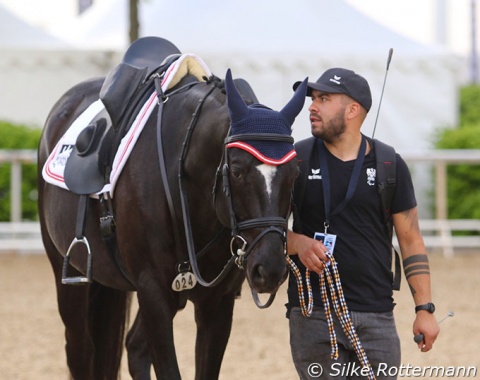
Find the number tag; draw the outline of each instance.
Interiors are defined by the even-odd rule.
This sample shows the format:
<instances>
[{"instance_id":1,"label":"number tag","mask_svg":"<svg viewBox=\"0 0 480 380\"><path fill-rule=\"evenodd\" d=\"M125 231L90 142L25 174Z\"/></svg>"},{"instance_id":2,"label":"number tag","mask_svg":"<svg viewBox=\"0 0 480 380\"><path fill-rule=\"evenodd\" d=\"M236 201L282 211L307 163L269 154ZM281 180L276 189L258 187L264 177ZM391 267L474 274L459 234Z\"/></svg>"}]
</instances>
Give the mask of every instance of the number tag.
<instances>
[{"instance_id":1,"label":"number tag","mask_svg":"<svg viewBox=\"0 0 480 380\"><path fill-rule=\"evenodd\" d=\"M177 275L172 284L172 288L173 290L178 292L191 289L195 286L197 282L196 278L193 273L189 272L184 272L186 273L181 273Z\"/></svg>"}]
</instances>

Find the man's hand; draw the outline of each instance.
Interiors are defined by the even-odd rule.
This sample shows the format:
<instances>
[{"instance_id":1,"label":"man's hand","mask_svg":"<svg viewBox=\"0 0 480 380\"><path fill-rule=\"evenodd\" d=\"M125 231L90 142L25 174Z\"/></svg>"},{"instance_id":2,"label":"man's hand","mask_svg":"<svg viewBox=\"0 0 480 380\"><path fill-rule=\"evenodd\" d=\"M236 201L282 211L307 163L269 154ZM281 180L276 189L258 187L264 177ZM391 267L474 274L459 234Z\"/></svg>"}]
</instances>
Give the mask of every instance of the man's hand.
<instances>
[{"instance_id":1,"label":"man's hand","mask_svg":"<svg viewBox=\"0 0 480 380\"><path fill-rule=\"evenodd\" d=\"M426 352L432 349L434 343L440 331L438 323L434 315L426 311L422 310L417 312L415 320L413 326L413 331L414 335L423 334L423 340L418 343L418 347L422 352Z\"/></svg>"},{"instance_id":2,"label":"man's hand","mask_svg":"<svg viewBox=\"0 0 480 380\"><path fill-rule=\"evenodd\" d=\"M297 254L300 260L305 266L307 269L320 275L324 271L325 265L329 260L327 255L328 249L321 241L308 237L304 235L288 231L288 250L289 254Z\"/></svg>"}]
</instances>

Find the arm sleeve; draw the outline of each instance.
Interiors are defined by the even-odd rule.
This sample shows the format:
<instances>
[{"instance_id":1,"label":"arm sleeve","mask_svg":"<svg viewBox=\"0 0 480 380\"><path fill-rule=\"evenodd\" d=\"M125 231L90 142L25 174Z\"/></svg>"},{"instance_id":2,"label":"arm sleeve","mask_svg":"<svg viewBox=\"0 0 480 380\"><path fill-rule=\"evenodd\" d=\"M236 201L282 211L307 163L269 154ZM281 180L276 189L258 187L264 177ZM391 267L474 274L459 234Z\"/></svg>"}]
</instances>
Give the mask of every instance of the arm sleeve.
<instances>
[{"instance_id":1,"label":"arm sleeve","mask_svg":"<svg viewBox=\"0 0 480 380\"><path fill-rule=\"evenodd\" d=\"M416 200L415 193L411 176L409 169L406 163L398 153L396 156L396 163L397 167L396 169L397 175L396 182L397 182L393 197L392 206L392 214L394 214L408 210L413 208L417 206L417 202Z\"/></svg>"}]
</instances>

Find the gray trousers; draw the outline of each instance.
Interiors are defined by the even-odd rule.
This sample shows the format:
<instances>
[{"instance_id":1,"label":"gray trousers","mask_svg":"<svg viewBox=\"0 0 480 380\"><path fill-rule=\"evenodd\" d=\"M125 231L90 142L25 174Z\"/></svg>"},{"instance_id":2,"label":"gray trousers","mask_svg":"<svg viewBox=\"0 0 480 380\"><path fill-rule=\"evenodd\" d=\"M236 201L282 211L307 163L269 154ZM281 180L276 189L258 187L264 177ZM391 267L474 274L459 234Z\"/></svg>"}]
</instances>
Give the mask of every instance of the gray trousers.
<instances>
[{"instance_id":1,"label":"gray trousers","mask_svg":"<svg viewBox=\"0 0 480 380\"><path fill-rule=\"evenodd\" d=\"M299 307L294 307L291 311L289 320L290 334L290 343L293 361L300 379L304 380L317 379L330 379L334 380L351 379L366 379L365 372L361 373L361 366L353 347L344 333L338 319L332 309L332 314L338 343L339 357L336 361L330 358L331 352L330 337L328 331L328 326L323 308L315 308L311 317L304 317ZM397 379L395 368L399 368L401 361L400 341L397 332L393 312L379 313L350 312L351 319L377 379Z\"/></svg>"}]
</instances>

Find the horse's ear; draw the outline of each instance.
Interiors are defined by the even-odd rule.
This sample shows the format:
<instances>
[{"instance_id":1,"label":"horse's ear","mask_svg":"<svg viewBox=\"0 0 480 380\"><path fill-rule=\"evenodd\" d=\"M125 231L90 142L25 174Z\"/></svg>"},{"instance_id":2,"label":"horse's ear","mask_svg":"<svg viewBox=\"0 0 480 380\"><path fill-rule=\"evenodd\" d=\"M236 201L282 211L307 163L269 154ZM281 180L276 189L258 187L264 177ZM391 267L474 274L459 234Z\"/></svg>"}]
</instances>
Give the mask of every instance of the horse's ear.
<instances>
[{"instance_id":1,"label":"horse's ear","mask_svg":"<svg viewBox=\"0 0 480 380\"><path fill-rule=\"evenodd\" d=\"M225 86L227 98L227 103L229 110L232 124L238 121L242 120L248 116L248 108L237 89L233 81L231 71L232 70L228 69L226 74L225 81Z\"/></svg>"},{"instance_id":2,"label":"horse's ear","mask_svg":"<svg viewBox=\"0 0 480 380\"><path fill-rule=\"evenodd\" d=\"M303 107L305 102L308 86L308 76L297 88L291 100L287 104L280 112L286 119L289 123L291 127L297 115L299 114Z\"/></svg>"}]
</instances>

